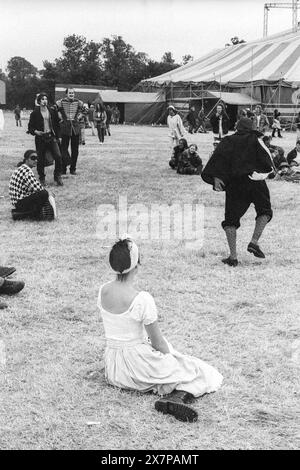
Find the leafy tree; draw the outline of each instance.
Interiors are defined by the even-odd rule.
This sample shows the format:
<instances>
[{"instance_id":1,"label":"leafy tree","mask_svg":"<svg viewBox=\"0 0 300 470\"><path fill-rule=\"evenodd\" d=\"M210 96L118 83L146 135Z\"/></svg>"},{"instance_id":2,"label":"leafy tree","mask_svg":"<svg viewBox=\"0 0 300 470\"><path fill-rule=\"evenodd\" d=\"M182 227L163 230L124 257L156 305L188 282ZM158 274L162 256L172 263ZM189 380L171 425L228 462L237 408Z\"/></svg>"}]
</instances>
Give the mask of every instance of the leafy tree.
<instances>
[{"instance_id":1,"label":"leafy tree","mask_svg":"<svg viewBox=\"0 0 300 470\"><path fill-rule=\"evenodd\" d=\"M174 58L172 57L172 53L170 52L165 52L162 58L162 62L164 63L173 65L175 62Z\"/></svg>"},{"instance_id":2,"label":"leafy tree","mask_svg":"<svg viewBox=\"0 0 300 470\"><path fill-rule=\"evenodd\" d=\"M190 62L194 60L193 56L189 55L191 54L187 54L183 56L182 59L182 65L185 65Z\"/></svg>"},{"instance_id":3,"label":"leafy tree","mask_svg":"<svg viewBox=\"0 0 300 470\"><path fill-rule=\"evenodd\" d=\"M39 79L37 75L37 68L24 58L23 57L15 56L8 61L7 68L7 105L14 106L19 103L23 107L32 107L35 95L39 90Z\"/></svg>"},{"instance_id":4,"label":"leafy tree","mask_svg":"<svg viewBox=\"0 0 300 470\"><path fill-rule=\"evenodd\" d=\"M36 76L38 70L28 61L25 58L16 56L16 57L11 58L8 62L7 66L8 78L15 82L21 83Z\"/></svg>"},{"instance_id":5,"label":"leafy tree","mask_svg":"<svg viewBox=\"0 0 300 470\"><path fill-rule=\"evenodd\" d=\"M233 45L242 44L240 43L245 43L246 41L242 39L241 40L236 36L235 36L231 38L231 45L230 43L226 43L225 46L226 47Z\"/></svg>"},{"instance_id":6,"label":"leafy tree","mask_svg":"<svg viewBox=\"0 0 300 470\"><path fill-rule=\"evenodd\" d=\"M106 85L118 88L120 90L129 90L141 80L145 76L148 59L146 54L140 52L136 52L131 45L126 43L121 36L112 36L112 39L108 38L104 38L101 49L104 66L104 81Z\"/></svg>"}]
</instances>

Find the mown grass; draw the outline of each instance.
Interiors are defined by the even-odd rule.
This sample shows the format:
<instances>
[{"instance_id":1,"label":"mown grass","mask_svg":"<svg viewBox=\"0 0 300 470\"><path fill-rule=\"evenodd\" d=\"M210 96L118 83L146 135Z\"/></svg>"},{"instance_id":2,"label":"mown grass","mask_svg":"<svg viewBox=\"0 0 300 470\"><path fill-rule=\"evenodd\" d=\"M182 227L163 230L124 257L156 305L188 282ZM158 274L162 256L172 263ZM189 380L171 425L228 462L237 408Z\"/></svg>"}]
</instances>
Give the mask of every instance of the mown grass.
<instances>
[{"instance_id":1,"label":"mown grass","mask_svg":"<svg viewBox=\"0 0 300 470\"><path fill-rule=\"evenodd\" d=\"M24 128L15 128L12 114L6 114L6 129L0 141L1 175L1 264L17 266L17 277L25 280L27 286L20 294L8 299L9 309L0 311L1 338L6 347L7 365L1 370L0 433L0 449L296 449L299 445L297 414L299 399L299 263L300 241L299 218L299 184L275 181L269 183L275 216L263 235L261 245L267 256L265 261L256 260L245 251L253 229L254 209L250 210L244 218L238 236L240 266L234 270L224 266L219 260L228 252L220 223L223 217L224 195L215 193L196 176L180 176L168 168L168 141L166 128L123 126L112 127L112 135L101 147L88 129L86 146L80 148L77 177L68 177L63 188L52 187L52 169L48 169L47 178L56 196L59 218L51 223L15 222L11 220L8 183L11 172L25 150L34 147L33 138L25 134ZM161 330L178 350L197 356L215 365L224 376L224 384L218 392L199 399L195 405L199 413L199 422L187 424L157 413L154 408L155 397L121 391L105 384L102 359L105 344L102 324L99 319L96 303L99 285L112 277L107 264L108 241L97 238L97 207L101 204L118 204L118 194L127 195L128 203L171 203L175 200L187 203L197 200L205 205L205 245L199 250L187 250L181 241L141 241L142 261L138 286L154 294L159 310ZM199 146L201 155L205 162L211 150L211 135L198 135L193 138ZM285 134L285 138L278 142L287 150L294 144L295 134Z\"/></svg>"}]
</instances>

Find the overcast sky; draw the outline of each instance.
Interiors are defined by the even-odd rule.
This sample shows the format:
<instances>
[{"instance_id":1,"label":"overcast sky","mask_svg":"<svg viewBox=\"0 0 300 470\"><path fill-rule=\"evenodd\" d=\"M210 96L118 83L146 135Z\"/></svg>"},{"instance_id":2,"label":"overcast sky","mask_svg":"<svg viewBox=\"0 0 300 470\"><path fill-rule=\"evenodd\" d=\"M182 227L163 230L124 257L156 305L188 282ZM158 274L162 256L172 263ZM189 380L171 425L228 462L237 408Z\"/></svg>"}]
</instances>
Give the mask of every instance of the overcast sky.
<instances>
[{"instance_id":1,"label":"overcast sky","mask_svg":"<svg viewBox=\"0 0 300 470\"><path fill-rule=\"evenodd\" d=\"M99 41L114 34L122 36L124 40L132 45L135 50L147 53L151 58L159 60L165 51L171 51L176 61L180 63L184 54L191 54L195 59L216 48L223 48L233 35L248 41L262 37L263 33L263 16L265 0L57 0L0 0L0 68L5 69L10 58L14 56L23 56L36 67L41 68L43 60L53 60L61 55L64 37L73 33L84 36L89 40ZM292 10L272 9L269 13L269 35L292 28Z\"/></svg>"}]
</instances>

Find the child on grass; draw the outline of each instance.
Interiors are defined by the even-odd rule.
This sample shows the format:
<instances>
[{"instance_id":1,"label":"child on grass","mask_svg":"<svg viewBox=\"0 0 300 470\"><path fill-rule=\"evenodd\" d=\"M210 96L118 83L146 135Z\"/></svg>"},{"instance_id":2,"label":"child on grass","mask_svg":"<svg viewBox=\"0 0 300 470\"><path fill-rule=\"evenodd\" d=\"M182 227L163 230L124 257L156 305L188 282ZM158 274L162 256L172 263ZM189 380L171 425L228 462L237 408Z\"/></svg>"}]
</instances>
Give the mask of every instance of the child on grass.
<instances>
[{"instance_id":1,"label":"child on grass","mask_svg":"<svg viewBox=\"0 0 300 470\"><path fill-rule=\"evenodd\" d=\"M194 398L215 391L222 385L222 375L213 367L195 357L184 355L176 351L161 334L157 319L157 310L153 297L148 292L136 290L134 283L140 261L138 246L130 237L126 236L112 246L109 257L110 266L116 274L116 279L103 285L99 290L98 306L101 312L106 337L105 362L105 375L109 384L125 389L146 392L152 391L163 396L155 402L156 410L173 415L177 419L184 421L196 421L198 416L196 411L187 404Z\"/></svg>"}]
</instances>

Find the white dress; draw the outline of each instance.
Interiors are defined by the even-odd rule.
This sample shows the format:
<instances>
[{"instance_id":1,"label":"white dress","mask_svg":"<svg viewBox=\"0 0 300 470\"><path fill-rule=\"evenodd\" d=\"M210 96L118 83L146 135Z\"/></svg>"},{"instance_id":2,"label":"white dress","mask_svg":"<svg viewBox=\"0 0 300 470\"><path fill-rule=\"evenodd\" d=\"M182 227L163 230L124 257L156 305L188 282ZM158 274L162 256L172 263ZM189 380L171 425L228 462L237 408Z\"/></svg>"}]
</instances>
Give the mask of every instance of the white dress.
<instances>
[{"instance_id":1,"label":"white dress","mask_svg":"<svg viewBox=\"0 0 300 470\"><path fill-rule=\"evenodd\" d=\"M221 385L223 378L221 374L213 367L196 357L184 355L178 352L168 343L170 353L164 354L154 349L148 340L144 325L148 325L157 320L157 309L153 298L149 293L142 291L136 296L127 311L120 314L114 314L107 311L101 305L101 287L97 303L103 320L106 339L106 346L104 358L106 379L109 384L125 389L136 390L143 392L153 391L161 395L170 393L174 390L182 390L190 393L197 397L217 390Z\"/></svg>"},{"instance_id":2,"label":"white dress","mask_svg":"<svg viewBox=\"0 0 300 470\"><path fill-rule=\"evenodd\" d=\"M4 123L5 123L4 119L4 115L2 109L0 109L0 131L1 133L4 129Z\"/></svg>"},{"instance_id":3,"label":"white dress","mask_svg":"<svg viewBox=\"0 0 300 470\"><path fill-rule=\"evenodd\" d=\"M177 114L173 115L175 116L168 115L167 119L167 123L170 131L169 136L171 140L171 146L178 145L179 140L184 136L186 132L184 127L182 121L181 117Z\"/></svg>"}]
</instances>

